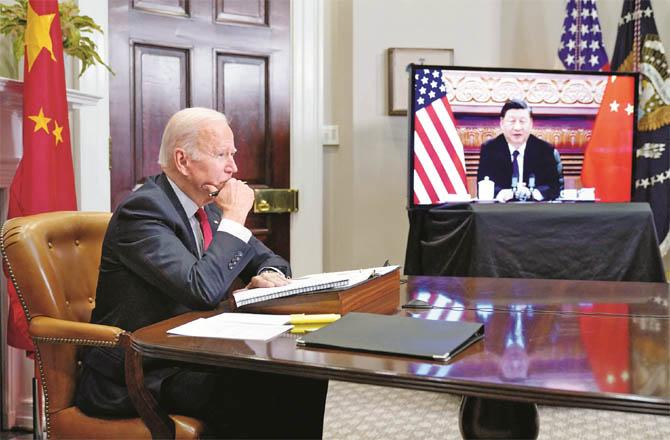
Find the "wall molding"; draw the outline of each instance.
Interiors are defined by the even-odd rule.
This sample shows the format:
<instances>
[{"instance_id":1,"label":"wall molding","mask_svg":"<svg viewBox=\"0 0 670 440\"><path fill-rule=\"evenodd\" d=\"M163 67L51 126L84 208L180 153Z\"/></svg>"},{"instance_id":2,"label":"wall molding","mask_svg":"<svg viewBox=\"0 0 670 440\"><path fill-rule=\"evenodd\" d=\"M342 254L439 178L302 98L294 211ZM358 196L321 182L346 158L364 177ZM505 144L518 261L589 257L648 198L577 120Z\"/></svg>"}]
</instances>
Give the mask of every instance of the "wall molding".
<instances>
[{"instance_id":1,"label":"wall molding","mask_svg":"<svg viewBox=\"0 0 670 440\"><path fill-rule=\"evenodd\" d=\"M23 94L24 85L22 81L0 77L0 105L13 107L18 110L22 110ZM70 109L77 109L89 106L95 106L103 98L100 96L71 89L66 89L68 105Z\"/></svg>"},{"instance_id":2,"label":"wall molding","mask_svg":"<svg viewBox=\"0 0 670 440\"><path fill-rule=\"evenodd\" d=\"M323 272L323 243L324 239L323 226L323 147L321 141L324 93L323 82L324 19L323 0L293 0L291 4L291 64L292 68L291 85L291 187L299 190L299 202L300 210L291 216L291 265L296 275Z\"/></svg>"}]
</instances>

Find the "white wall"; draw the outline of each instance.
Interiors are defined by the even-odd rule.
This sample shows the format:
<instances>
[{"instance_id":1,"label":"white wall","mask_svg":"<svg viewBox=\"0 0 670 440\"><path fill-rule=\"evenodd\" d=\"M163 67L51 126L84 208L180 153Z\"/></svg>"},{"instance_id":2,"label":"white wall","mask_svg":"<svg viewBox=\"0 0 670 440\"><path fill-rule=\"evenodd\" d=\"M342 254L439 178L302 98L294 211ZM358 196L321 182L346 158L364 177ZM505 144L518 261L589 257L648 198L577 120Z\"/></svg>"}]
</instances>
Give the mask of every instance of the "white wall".
<instances>
[{"instance_id":1,"label":"white wall","mask_svg":"<svg viewBox=\"0 0 670 440\"><path fill-rule=\"evenodd\" d=\"M471 0L459 2L446 2L442 0L333 0L328 2L326 29L325 124L340 125L340 146L327 148L324 156L324 236L324 264L326 270L336 270L348 267L379 265L389 258L392 263L403 264L408 226L406 212L407 188L407 121L405 117L387 116L387 69L386 56L388 47L453 48L457 65L498 65L500 61L501 3L488 0Z\"/></svg>"},{"instance_id":2,"label":"white wall","mask_svg":"<svg viewBox=\"0 0 670 440\"><path fill-rule=\"evenodd\" d=\"M493 0L491 2L502 3L501 14L501 67L514 67L555 69L563 69L556 56L565 12L565 1L559 0ZM614 50L619 19L622 8L623 0L597 0L599 21L603 32L603 41L610 58ZM651 0L658 29L666 50L670 50L670 0ZM465 0L457 0L449 3L465 3Z\"/></svg>"},{"instance_id":3,"label":"white wall","mask_svg":"<svg viewBox=\"0 0 670 440\"><path fill-rule=\"evenodd\" d=\"M95 66L88 69L82 77L77 79L79 91L100 97L99 101L94 105L79 110L79 117L75 119L75 132L76 140L74 150L75 176L79 209L83 211L110 211L110 203L109 134L109 73L103 66ZM90 36L97 45L99 54L104 61L109 64L108 33L108 15L107 2L96 0L78 0L81 14L90 16L103 29L103 34L95 33Z\"/></svg>"},{"instance_id":4,"label":"white wall","mask_svg":"<svg viewBox=\"0 0 670 440\"><path fill-rule=\"evenodd\" d=\"M454 48L456 65L563 69L556 57L565 11L565 0L327 0L325 11L325 95L324 124L340 126L340 146L324 148L324 270L332 270L381 264L387 257L392 263L403 264L408 228L406 211L407 193L407 122L405 117L386 115L386 49L394 47ZM609 56L613 52L622 0L598 0L598 6L605 45ZM670 0L652 0L658 28L666 48L670 48Z\"/></svg>"}]
</instances>

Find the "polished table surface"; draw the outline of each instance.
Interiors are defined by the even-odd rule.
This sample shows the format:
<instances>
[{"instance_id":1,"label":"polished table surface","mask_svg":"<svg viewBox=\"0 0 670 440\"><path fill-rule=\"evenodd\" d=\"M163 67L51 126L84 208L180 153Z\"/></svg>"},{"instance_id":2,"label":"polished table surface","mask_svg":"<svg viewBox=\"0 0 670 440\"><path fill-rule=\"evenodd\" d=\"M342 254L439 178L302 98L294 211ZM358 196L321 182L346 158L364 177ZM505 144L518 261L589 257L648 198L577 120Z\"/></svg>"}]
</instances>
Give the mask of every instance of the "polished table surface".
<instances>
[{"instance_id":1,"label":"polished table surface","mask_svg":"<svg viewBox=\"0 0 670 440\"><path fill-rule=\"evenodd\" d=\"M529 305L537 312L587 314L621 314L629 316L658 317L667 319L670 315L668 300L670 293L670 285L666 283L553 280L505 278L412 276L407 279L407 286L400 301L402 305L412 300L420 300L428 303L435 308L462 308L483 310L510 310ZM620 305L609 312L602 307L606 304L615 304Z\"/></svg>"},{"instance_id":2,"label":"polished table surface","mask_svg":"<svg viewBox=\"0 0 670 440\"><path fill-rule=\"evenodd\" d=\"M188 313L138 330L131 335L131 348L143 356L285 374L434 391L505 400L669 415L670 411L670 319L668 315L668 287L662 283L608 283L549 280L507 280L478 278L410 277L400 300L421 299L441 308L423 309L406 309L400 313L421 318L484 323L486 337L446 363L406 357L347 351L296 347L296 335L286 334L267 342L188 337L168 335L166 330L199 317L208 316L217 312Z\"/></svg>"}]
</instances>

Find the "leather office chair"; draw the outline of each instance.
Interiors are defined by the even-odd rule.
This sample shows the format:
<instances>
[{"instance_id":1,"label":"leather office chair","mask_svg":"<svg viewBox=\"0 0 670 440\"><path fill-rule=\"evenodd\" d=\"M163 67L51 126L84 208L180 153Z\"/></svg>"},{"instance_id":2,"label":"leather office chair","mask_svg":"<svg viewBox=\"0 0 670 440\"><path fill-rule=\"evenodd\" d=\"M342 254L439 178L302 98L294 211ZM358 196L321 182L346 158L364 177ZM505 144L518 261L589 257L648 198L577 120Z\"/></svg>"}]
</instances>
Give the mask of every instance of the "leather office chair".
<instances>
[{"instance_id":1,"label":"leather office chair","mask_svg":"<svg viewBox=\"0 0 670 440\"><path fill-rule=\"evenodd\" d=\"M95 305L95 294L103 239L111 214L87 212L53 212L11 219L3 225L0 237L2 255L29 322L29 330L36 347L36 355L46 410L46 429L48 438L151 438L150 432L140 418L116 419L89 417L74 406L74 396L79 368L78 355L79 345L115 347L124 331L120 328L89 323L91 312ZM176 438L198 438L204 429L204 424L196 419L183 416L171 416L175 422Z\"/></svg>"}]
</instances>

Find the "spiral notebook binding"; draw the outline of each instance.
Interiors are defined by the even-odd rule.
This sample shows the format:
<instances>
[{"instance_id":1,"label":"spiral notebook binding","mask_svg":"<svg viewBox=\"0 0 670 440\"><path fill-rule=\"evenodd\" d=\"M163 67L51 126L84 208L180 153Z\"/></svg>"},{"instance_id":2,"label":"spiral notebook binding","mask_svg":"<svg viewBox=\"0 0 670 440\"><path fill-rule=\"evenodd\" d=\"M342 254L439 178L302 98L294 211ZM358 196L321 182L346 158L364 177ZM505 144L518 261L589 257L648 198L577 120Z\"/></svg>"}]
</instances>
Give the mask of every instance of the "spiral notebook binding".
<instances>
[{"instance_id":1,"label":"spiral notebook binding","mask_svg":"<svg viewBox=\"0 0 670 440\"><path fill-rule=\"evenodd\" d=\"M256 297L243 299L239 301L236 300L237 307L241 307L248 304L280 298L288 296L297 295L305 293L310 293L324 290L337 288L346 286L349 280L343 279L342 280L330 281L322 283L299 287L292 289L272 293Z\"/></svg>"}]
</instances>

